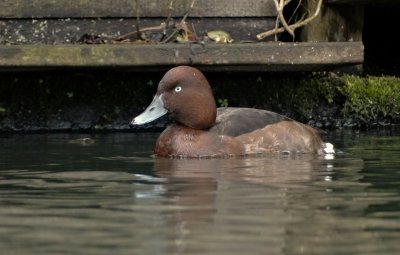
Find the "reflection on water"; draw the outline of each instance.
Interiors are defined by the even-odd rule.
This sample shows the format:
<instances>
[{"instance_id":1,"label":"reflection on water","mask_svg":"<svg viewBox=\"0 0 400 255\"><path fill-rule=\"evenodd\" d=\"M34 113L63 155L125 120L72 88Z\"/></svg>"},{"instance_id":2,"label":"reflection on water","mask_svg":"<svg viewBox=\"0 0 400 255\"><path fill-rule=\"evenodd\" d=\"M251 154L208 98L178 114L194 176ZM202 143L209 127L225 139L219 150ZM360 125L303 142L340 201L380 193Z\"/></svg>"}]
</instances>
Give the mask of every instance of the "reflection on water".
<instances>
[{"instance_id":1,"label":"reflection on water","mask_svg":"<svg viewBox=\"0 0 400 255\"><path fill-rule=\"evenodd\" d=\"M186 160L157 158L152 155L153 144L158 134L116 134L94 135L62 134L45 135L7 136L0 138L0 249L7 254L357 254L398 254L400 250L398 243L400 239L400 136L395 134L383 135L348 133L339 133L330 137L343 152L332 160L314 156L280 157L276 156L245 158ZM81 143L82 138L91 138L90 143Z\"/></svg>"}]
</instances>

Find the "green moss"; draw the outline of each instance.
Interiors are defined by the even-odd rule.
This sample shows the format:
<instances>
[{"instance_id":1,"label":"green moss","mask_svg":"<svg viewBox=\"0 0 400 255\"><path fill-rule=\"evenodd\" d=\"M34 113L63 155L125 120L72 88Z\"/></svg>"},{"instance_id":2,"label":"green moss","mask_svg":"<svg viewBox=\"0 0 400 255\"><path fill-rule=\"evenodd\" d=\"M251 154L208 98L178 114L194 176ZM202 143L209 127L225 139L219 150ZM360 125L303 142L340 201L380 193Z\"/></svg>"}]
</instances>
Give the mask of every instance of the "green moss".
<instances>
[{"instance_id":1,"label":"green moss","mask_svg":"<svg viewBox=\"0 0 400 255\"><path fill-rule=\"evenodd\" d=\"M342 111L345 117L351 117L357 122L361 122L369 124L377 124L394 123L399 122L400 116L400 79L395 77L379 77L371 76L363 77L346 75L342 77L345 84L340 90L346 97L346 101L343 107Z\"/></svg>"},{"instance_id":2,"label":"green moss","mask_svg":"<svg viewBox=\"0 0 400 255\"><path fill-rule=\"evenodd\" d=\"M93 128L98 131L102 126L110 125L127 124L130 118L139 113L147 106L156 90L156 85L146 85L147 77L142 77L136 73L123 74L110 72L83 72L75 73L63 72L33 73L5 73L0 80L0 132L4 129L18 130L41 129L74 128L79 129L83 124L85 129ZM128 120L122 121L123 117Z\"/></svg>"},{"instance_id":3,"label":"green moss","mask_svg":"<svg viewBox=\"0 0 400 255\"><path fill-rule=\"evenodd\" d=\"M282 74L280 73L229 73L219 74L207 73L206 75L212 84L215 96L218 100L219 106L223 106L224 100L229 101L229 106L236 107L247 107L271 110L288 116L299 121L327 128L337 126L332 120L339 119L339 108L336 103L342 104L343 96L338 89L343 83L339 77L325 73L321 74L289 73Z\"/></svg>"},{"instance_id":4,"label":"green moss","mask_svg":"<svg viewBox=\"0 0 400 255\"><path fill-rule=\"evenodd\" d=\"M228 105L228 99L224 98L225 99L220 98L219 100L218 98L218 103L220 107L228 107L229 103Z\"/></svg>"},{"instance_id":5,"label":"green moss","mask_svg":"<svg viewBox=\"0 0 400 255\"><path fill-rule=\"evenodd\" d=\"M114 72L85 71L87 72L5 73L0 80L0 130L24 130L81 129L98 131L122 127L127 128L130 120L145 109L151 101L163 73ZM271 110L305 123L325 129L347 126L359 127L386 124L400 123L400 79L393 77L381 77L339 76L329 73L221 73L209 72L205 74L212 86L218 106L248 107Z\"/></svg>"},{"instance_id":6,"label":"green moss","mask_svg":"<svg viewBox=\"0 0 400 255\"><path fill-rule=\"evenodd\" d=\"M290 82L284 85L280 88L281 96L286 108L294 108L295 111L302 116L308 119L314 118L317 113L317 109L323 105L328 105L332 104L337 93L337 90L332 78L320 76L307 76L298 79L294 79Z\"/></svg>"}]
</instances>

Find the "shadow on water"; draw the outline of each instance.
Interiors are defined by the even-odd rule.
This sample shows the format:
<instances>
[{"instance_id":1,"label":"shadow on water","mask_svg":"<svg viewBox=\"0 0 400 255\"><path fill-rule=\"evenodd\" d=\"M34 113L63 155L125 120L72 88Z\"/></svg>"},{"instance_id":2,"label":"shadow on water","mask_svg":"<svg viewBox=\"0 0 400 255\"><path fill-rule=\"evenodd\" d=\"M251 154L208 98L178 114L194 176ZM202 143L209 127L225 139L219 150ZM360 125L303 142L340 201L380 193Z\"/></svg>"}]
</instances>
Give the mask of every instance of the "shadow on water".
<instances>
[{"instance_id":1,"label":"shadow on water","mask_svg":"<svg viewBox=\"0 0 400 255\"><path fill-rule=\"evenodd\" d=\"M400 171L400 138L398 134L382 135L349 132L333 134L331 138L343 152L332 159L306 155L291 157L270 156L246 158L184 160L153 157L152 152L153 144L158 134L116 134L88 135L70 134L11 136L1 138L0 185L0 248L13 254L169 254L345 254L368 253L397 254L400 250L397 244L400 238ZM84 142L81 138L89 138L94 141Z\"/></svg>"}]
</instances>

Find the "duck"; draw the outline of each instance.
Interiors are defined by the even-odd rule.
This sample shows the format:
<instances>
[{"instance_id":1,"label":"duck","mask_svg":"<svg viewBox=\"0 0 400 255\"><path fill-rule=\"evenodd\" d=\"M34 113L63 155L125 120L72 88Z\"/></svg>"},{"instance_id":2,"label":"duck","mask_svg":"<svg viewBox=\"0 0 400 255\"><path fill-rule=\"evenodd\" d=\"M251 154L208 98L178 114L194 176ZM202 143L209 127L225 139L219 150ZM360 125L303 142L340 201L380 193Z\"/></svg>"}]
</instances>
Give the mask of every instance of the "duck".
<instances>
[{"instance_id":1,"label":"duck","mask_svg":"<svg viewBox=\"0 0 400 255\"><path fill-rule=\"evenodd\" d=\"M276 153L281 154L334 154L335 150L333 145L322 140L319 130L275 112L262 109L235 107L223 107L217 108L215 99L210 85L204 74L195 67L182 65L174 67L167 71L160 81L155 95L150 105L130 122L131 126L144 125L155 121L163 116L168 115L171 122L159 136L155 143L154 152L156 156L165 157L209 158L255 155Z\"/></svg>"}]
</instances>

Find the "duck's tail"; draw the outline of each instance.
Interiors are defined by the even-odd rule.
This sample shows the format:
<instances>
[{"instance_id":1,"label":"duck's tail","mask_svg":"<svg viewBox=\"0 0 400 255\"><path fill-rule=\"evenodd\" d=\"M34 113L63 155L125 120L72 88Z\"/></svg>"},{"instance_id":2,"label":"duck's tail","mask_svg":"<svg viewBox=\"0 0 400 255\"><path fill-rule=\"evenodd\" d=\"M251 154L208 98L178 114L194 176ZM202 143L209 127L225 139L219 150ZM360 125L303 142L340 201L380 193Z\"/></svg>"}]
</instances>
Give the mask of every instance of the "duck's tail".
<instances>
[{"instance_id":1,"label":"duck's tail","mask_svg":"<svg viewBox=\"0 0 400 255\"><path fill-rule=\"evenodd\" d=\"M335 152L336 152L334 147L333 144L329 143L324 143L323 153L326 154L335 154Z\"/></svg>"}]
</instances>

